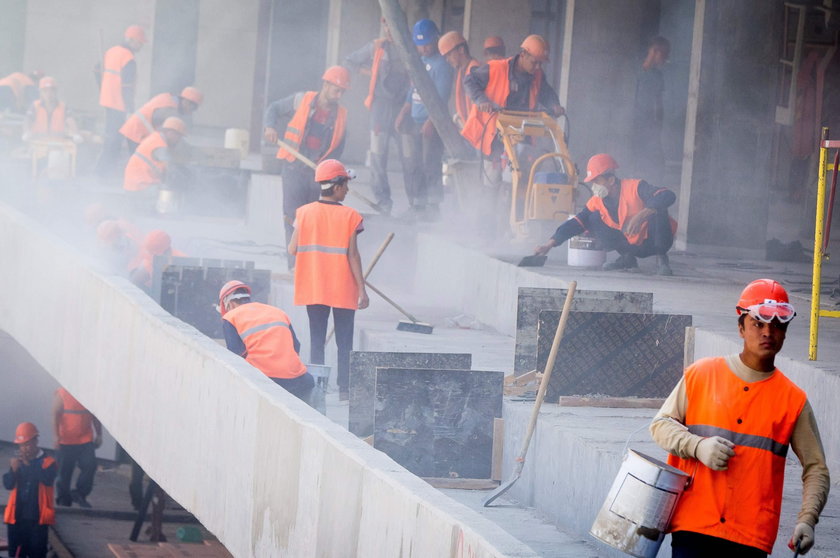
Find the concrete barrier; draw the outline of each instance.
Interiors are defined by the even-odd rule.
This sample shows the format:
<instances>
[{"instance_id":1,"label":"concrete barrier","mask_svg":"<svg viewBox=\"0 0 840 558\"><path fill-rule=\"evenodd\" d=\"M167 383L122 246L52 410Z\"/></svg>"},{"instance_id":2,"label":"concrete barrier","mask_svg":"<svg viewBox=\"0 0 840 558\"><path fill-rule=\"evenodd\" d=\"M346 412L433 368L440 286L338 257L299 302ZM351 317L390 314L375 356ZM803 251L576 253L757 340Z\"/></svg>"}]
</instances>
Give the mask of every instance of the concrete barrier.
<instances>
[{"instance_id":1,"label":"concrete barrier","mask_svg":"<svg viewBox=\"0 0 840 558\"><path fill-rule=\"evenodd\" d=\"M537 556L533 551L472 511L445 496L272 383L258 371L193 328L172 317L125 279L97 274L72 249L14 210L0 205L0 293L0 328L10 334L52 375L90 409L161 486L212 531L235 556L393 557L398 556L472 557Z\"/></svg>"}]
</instances>

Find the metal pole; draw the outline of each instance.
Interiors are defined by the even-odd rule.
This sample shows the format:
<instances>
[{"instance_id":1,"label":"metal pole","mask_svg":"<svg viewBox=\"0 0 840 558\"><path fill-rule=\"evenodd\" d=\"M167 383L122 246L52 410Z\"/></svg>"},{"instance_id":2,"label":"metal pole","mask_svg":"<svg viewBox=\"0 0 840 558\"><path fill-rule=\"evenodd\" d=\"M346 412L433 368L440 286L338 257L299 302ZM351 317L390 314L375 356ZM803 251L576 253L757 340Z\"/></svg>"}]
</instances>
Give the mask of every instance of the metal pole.
<instances>
[{"instance_id":1,"label":"metal pole","mask_svg":"<svg viewBox=\"0 0 840 558\"><path fill-rule=\"evenodd\" d=\"M823 256L823 233L825 210L825 177L826 173L827 149L824 144L828 139L829 131L828 127L823 127L821 135L818 175L818 187L816 205L812 283L812 291L809 344L809 360L817 360L817 349L820 303L821 275L821 267Z\"/></svg>"}]
</instances>

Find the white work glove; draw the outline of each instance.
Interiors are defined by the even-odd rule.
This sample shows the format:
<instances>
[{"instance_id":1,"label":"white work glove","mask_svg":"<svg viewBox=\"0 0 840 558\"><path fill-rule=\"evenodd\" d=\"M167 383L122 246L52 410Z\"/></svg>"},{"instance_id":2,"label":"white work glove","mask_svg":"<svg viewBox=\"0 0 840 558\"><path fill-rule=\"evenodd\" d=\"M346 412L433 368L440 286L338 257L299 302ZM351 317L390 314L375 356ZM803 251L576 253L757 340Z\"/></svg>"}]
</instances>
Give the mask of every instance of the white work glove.
<instances>
[{"instance_id":1,"label":"white work glove","mask_svg":"<svg viewBox=\"0 0 840 558\"><path fill-rule=\"evenodd\" d=\"M803 555L807 553L813 546L815 541L814 528L808 524L800 521L795 527L791 538L788 545L791 550L795 550L797 542L799 546L799 553Z\"/></svg>"},{"instance_id":2,"label":"white work glove","mask_svg":"<svg viewBox=\"0 0 840 558\"><path fill-rule=\"evenodd\" d=\"M695 457L712 470L719 471L727 470L727 464L729 459L735 455L734 449L734 444L730 441L719 436L704 438L697 446L695 452Z\"/></svg>"}]
</instances>

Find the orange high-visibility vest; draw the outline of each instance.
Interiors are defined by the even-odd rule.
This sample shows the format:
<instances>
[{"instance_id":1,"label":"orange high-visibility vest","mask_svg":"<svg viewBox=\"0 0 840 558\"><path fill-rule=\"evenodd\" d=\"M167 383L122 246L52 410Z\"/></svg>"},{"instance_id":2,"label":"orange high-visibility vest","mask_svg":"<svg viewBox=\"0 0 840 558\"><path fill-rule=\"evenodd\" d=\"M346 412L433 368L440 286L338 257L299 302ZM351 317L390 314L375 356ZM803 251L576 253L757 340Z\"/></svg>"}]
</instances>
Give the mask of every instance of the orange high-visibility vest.
<instances>
[{"instance_id":1,"label":"orange high-visibility vest","mask_svg":"<svg viewBox=\"0 0 840 558\"><path fill-rule=\"evenodd\" d=\"M475 59L471 59L466 66L457 70L455 82L454 95L454 103L456 112L463 123L467 121L471 109L474 103L471 98L467 94L463 85L463 79L470 72L472 68L479 66L479 64Z\"/></svg>"},{"instance_id":2,"label":"orange high-visibility vest","mask_svg":"<svg viewBox=\"0 0 840 558\"><path fill-rule=\"evenodd\" d=\"M39 483L38 491L39 515L39 525L51 525L55 523L54 497L53 486L49 486ZM9 498L4 515L4 522L8 524L16 524L16 513L17 485L10 492ZM42 461L42 469L47 469L55 464L55 460L51 457L45 456Z\"/></svg>"},{"instance_id":3,"label":"orange high-visibility vest","mask_svg":"<svg viewBox=\"0 0 840 558\"><path fill-rule=\"evenodd\" d=\"M497 132L496 127L497 114L493 113L488 113L478 110L478 105L473 105L461 133L475 148L480 150L486 155L491 154L491 146ZM510 91L510 81L509 74L512 58L497 60L491 60L487 62L489 69L489 77L485 92L488 99L500 107L505 108ZM537 99L543 77L542 71L538 70L533 76L529 93L529 109L534 110L537 105Z\"/></svg>"},{"instance_id":4,"label":"orange high-visibility vest","mask_svg":"<svg viewBox=\"0 0 840 558\"><path fill-rule=\"evenodd\" d=\"M126 107L123 97L122 86L123 88L121 73L124 67L134 59L134 53L127 47L123 45L117 45L107 50L104 55L100 93L100 105L104 107L124 112Z\"/></svg>"},{"instance_id":5,"label":"orange high-visibility vest","mask_svg":"<svg viewBox=\"0 0 840 558\"><path fill-rule=\"evenodd\" d=\"M386 40L382 38L374 40L374 50L371 68L371 75L369 85L368 94L364 102L365 107L369 109L371 108L374 97L375 88L381 64L385 51L384 45Z\"/></svg>"},{"instance_id":6,"label":"orange high-visibility vest","mask_svg":"<svg viewBox=\"0 0 840 558\"><path fill-rule=\"evenodd\" d=\"M78 445L92 442L94 438L93 425L93 418L90 412L67 391L63 388L59 388L57 392L63 403L63 410L59 424L59 443L63 445Z\"/></svg>"},{"instance_id":7,"label":"orange high-visibility vest","mask_svg":"<svg viewBox=\"0 0 840 558\"><path fill-rule=\"evenodd\" d=\"M119 131L124 136L130 140L138 144L152 133L156 131L153 125L153 116L155 111L162 108L178 108L178 97L170 93L162 93L152 98L128 118Z\"/></svg>"},{"instance_id":8,"label":"orange high-visibility vest","mask_svg":"<svg viewBox=\"0 0 840 558\"><path fill-rule=\"evenodd\" d=\"M163 161L155 160L153 154L157 148L167 148L166 140L160 132L155 132L142 141L130 158L125 168L123 189L130 191L138 191L146 189L153 185L162 183L166 165Z\"/></svg>"},{"instance_id":9,"label":"orange high-visibility vest","mask_svg":"<svg viewBox=\"0 0 840 558\"><path fill-rule=\"evenodd\" d=\"M18 111L24 108L25 100L25 95L24 95L26 87L35 85L32 79L28 75L21 72L15 72L1 79L0 80L0 87L5 86L11 89L15 97Z\"/></svg>"},{"instance_id":10,"label":"orange high-visibility vest","mask_svg":"<svg viewBox=\"0 0 840 558\"><path fill-rule=\"evenodd\" d=\"M729 460L727 471L715 471L692 459L683 459L670 455L667 462L693 476L692 481L680 498L671 522L670 531L689 531L725 539L771 553L778 529L783 491L785 461L794 427L806 402L806 394L777 369L765 380L746 384L728 368L723 357L700 359L685 371L687 405L685 423L691 433L706 437L720 436L734 442L736 455Z\"/></svg>"},{"instance_id":11,"label":"orange high-visibility vest","mask_svg":"<svg viewBox=\"0 0 840 558\"><path fill-rule=\"evenodd\" d=\"M52 112L48 112L41 100L35 100L33 104L35 111L35 118L30 130L31 133L37 135L63 135L65 130L66 109L64 102L59 102Z\"/></svg>"},{"instance_id":12,"label":"orange high-visibility vest","mask_svg":"<svg viewBox=\"0 0 840 558\"><path fill-rule=\"evenodd\" d=\"M637 179L621 179L620 184L620 190L618 206L618 223L613 220L601 197L593 196L586 202L586 207L591 211L599 213L603 222L610 227L622 231L626 222L646 207L638 193L638 187L642 180ZM640 228L640 232L634 235L624 234L630 244L641 245L648 236L648 222L644 222ZM673 235L676 231L677 223L674 219L669 218Z\"/></svg>"},{"instance_id":13,"label":"orange high-visibility vest","mask_svg":"<svg viewBox=\"0 0 840 558\"><path fill-rule=\"evenodd\" d=\"M296 150L300 152L300 146L305 136L308 123L316 108L314 101L318 93L314 91L304 93L293 117L287 126L283 140ZM314 163L317 163L327 158L340 144L344 137L346 121L346 108L338 106L333 129L333 133L329 147ZM277 153L277 158L293 162L296 158L282 146Z\"/></svg>"},{"instance_id":14,"label":"orange high-visibility vest","mask_svg":"<svg viewBox=\"0 0 840 558\"><path fill-rule=\"evenodd\" d=\"M359 290L350 268L349 259L349 248L352 236L356 234L363 218L356 210L339 204L318 201L307 204L297 209L295 223L298 234L298 241L294 299L295 305L320 304L338 308L358 309Z\"/></svg>"},{"instance_id":15,"label":"orange high-visibility vest","mask_svg":"<svg viewBox=\"0 0 840 558\"><path fill-rule=\"evenodd\" d=\"M250 302L239 306L225 313L224 319L234 326L246 347L246 361L271 378L289 379L298 377L306 373L306 368L295 351L290 320L286 314L278 308L257 302Z\"/></svg>"}]
</instances>

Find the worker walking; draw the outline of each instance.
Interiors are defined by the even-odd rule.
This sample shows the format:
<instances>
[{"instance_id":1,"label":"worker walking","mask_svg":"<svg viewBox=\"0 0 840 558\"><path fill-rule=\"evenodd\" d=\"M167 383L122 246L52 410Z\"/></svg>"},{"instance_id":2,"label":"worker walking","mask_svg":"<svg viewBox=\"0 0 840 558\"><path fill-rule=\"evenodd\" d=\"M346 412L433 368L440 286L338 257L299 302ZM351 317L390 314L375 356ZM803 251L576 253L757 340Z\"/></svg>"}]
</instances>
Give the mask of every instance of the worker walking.
<instances>
[{"instance_id":1,"label":"worker walking","mask_svg":"<svg viewBox=\"0 0 840 558\"><path fill-rule=\"evenodd\" d=\"M412 219L437 220L440 212L439 206L443 199L442 169L443 143L416 88L412 88L395 122L395 129L403 135L403 152L408 166L405 177L405 186L410 206L406 217ZM448 99L451 91L453 75L452 69L437 49L440 33L436 24L428 19L421 19L413 26L413 41L424 65L441 99Z\"/></svg>"},{"instance_id":2,"label":"worker walking","mask_svg":"<svg viewBox=\"0 0 840 558\"><path fill-rule=\"evenodd\" d=\"M485 38L483 45L483 49L485 62L488 62L492 60L497 60L504 59L506 50L504 42L500 36L489 36Z\"/></svg>"},{"instance_id":3,"label":"worker walking","mask_svg":"<svg viewBox=\"0 0 840 558\"><path fill-rule=\"evenodd\" d=\"M605 250L618 252L619 256L615 261L604 264L603 270L632 270L638 268L637 259L657 255L658 274L668 276L673 275L667 253L672 244L677 223L668 216L668 209L676 200L675 193L665 188L657 188L640 179L619 179L614 172L619 166L609 154L596 154L588 160L585 182L590 183L593 194L582 211L558 227L551 239L535 249L535 254L544 255L552 248L562 244L572 237L587 231L599 240Z\"/></svg>"},{"instance_id":4,"label":"worker walking","mask_svg":"<svg viewBox=\"0 0 840 558\"><path fill-rule=\"evenodd\" d=\"M96 172L101 177L105 177L114 171L121 150L123 137L119 132L126 119L126 115L134 112L134 100L137 71L135 57L146 42L145 30L138 25L131 25L124 31L124 42L107 50L101 63L99 104L105 109L105 124L103 138L103 149L97 164Z\"/></svg>"},{"instance_id":5,"label":"worker walking","mask_svg":"<svg viewBox=\"0 0 840 558\"><path fill-rule=\"evenodd\" d=\"M473 103L466 91L463 84L464 77L474 68L480 65L470 54L467 42L462 33L455 31L450 31L441 36L438 42L438 47L441 54L455 71L454 88L452 96L455 113L454 119L459 128L463 128Z\"/></svg>"},{"instance_id":6,"label":"worker walking","mask_svg":"<svg viewBox=\"0 0 840 558\"><path fill-rule=\"evenodd\" d=\"M313 378L299 358L300 344L287 314L278 308L251 300L251 289L246 283L234 280L226 283L221 289L219 295L219 305L226 344L229 350L243 357L249 363L262 372L274 382L305 402L310 403L310 396L315 383Z\"/></svg>"},{"instance_id":7,"label":"worker walking","mask_svg":"<svg viewBox=\"0 0 840 558\"><path fill-rule=\"evenodd\" d=\"M18 456L10 459L10 470L3 475L3 486L10 492L4 515L4 521L7 525L9 556L16 558L47 558L49 525L55 524L54 494L53 485L56 477L57 469L55 460L44 453L38 446L39 433L35 425L26 421L17 426L14 441L18 448Z\"/></svg>"},{"instance_id":8,"label":"worker walking","mask_svg":"<svg viewBox=\"0 0 840 558\"><path fill-rule=\"evenodd\" d=\"M650 431L657 444L669 452L668 463L690 475L692 480L679 499L671 521L672 557L677 558L716 556L765 557L772 552L779 526L787 452L791 447L802 465L803 496L798 519L787 546L805 555L814 545L814 528L828 497L830 480L815 416L805 392L788 379L775 365L775 358L782 348L788 327L796 314L785 289L773 279L758 279L745 287L736 306L739 332L744 344L739 354L701 359L690 365L652 422Z\"/></svg>"},{"instance_id":9,"label":"worker walking","mask_svg":"<svg viewBox=\"0 0 840 558\"><path fill-rule=\"evenodd\" d=\"M352 70L369 69L370 77L367 96L363 104L370 110L370 157L371 187L375 197L375 201L384 214L389 214L393 205L387 171L390 140L394 139L400 152L404 173L406 168L402 153L402 147L394 128L395 119L401 108L410 85L408 73L398 57L389 28L384 18L381 19L382 36L370 42L345 58L345 65Z\"/></svg>"},{"instance_id":10,"label":"worker walking","mask_svg":"<svg viewBox=\"0 0 840 558\"><path fill-rule=\"evenodd\" d=\"M74 502L83 508L91 508L86 497L92 492L96 465L95 450L102 445L102 427L100 421L94 416L64 388L59 388L56 392L53 407L53 419L55 446L57 451L58 471L58 480L56 484L56 504L63 506L71 506ZM77 466L79 470L75 488L71 489L73 473Z\"/></svg>"},{"instance_id":11,"label":"worker walking","mask_svg":"<svg viewBox=\"0 0 840 558\"><path fill-rule=\"evenodd\" d=\"M319 163L314 177L321 190L321 199L297 209L293 233L288 247L289 253L299 257L295 280L294 305L306 305L309 319L311 360L312 364L324 364L324 351L329 315L332 310L338 352L337 365L337 380L340 400L347 400L349 392L349 356L352 349L355 310L367 308L369 301L362 272L362 266L356 236L363 231L363 218L357 211L341 204L348 192L351 173L337 160L329 159Z\"/></svg>"},{"instance_id":12,"label":"worker walking","mask_svg":"<svg viewBox=\"0 0 840 558\"><path fill-rule=\"evenodd\" d=\"M152 209L158 198L159 190L164 186L176 188L177 173L170 172L172 168L173 151L187 133L186 125L180 118L172 116L164 121L159 131L155 132L144 139L129 159L125 169L123 188L137 200L137 207L141 209Z\"/></svg>"},{"instance_id":13,"label":"worker walking","mask_svg":"<svg viewBox=\"0 0 840 558\"><path fill-rule=\"evenodd\" d=\"M9 111L19 113L24 112L33 101L38 98L38 83L42 76L41 71L34 71L29 74L21 72L15 72L0 79L0 112L5 111Z\"/></svg>"},{"instance_id":14,"label":"worker walking","mask_svg":"<svg viewBox=\"0 0 840 558\"><path fill-rule=\"evenodd\" d=\"M332 66L325 71L322 77L322 85L319 91L300 92L271 103L266 111L264 137L269 144L276 144L282 122L287 122L282 140L305 158L316 163L332 157L340 157L344 147L346 120L346 109L339 105L339 101L350 85L349 70L340 66ZM277 158L285 161L282 172L284 222L287 242L291 237L295 213L299 207L317 200L319 195L314 179L314 170L301 160L291 151L281 146L277 153ZM289 270L295 268L295 258L290 255L288 261Z\"/></svg>"},{"instance_id":15,"label":"worker walking","mask_svg":"<svg viewBox=\"0 0 840 558\"><path fill-rule=\"evenodd\" d=\"M192 115L203 102L204 95L196 87L188 86L183 89L178 96L171 93L162 93L155 96L147 102L129 117L119 130L120 134L125 137L128 143L130 153L134 153L139 144L147 137L159 129L164 121L170 116L176 116L189 125L192 120Z\"/></svg>"}]
</instances>

